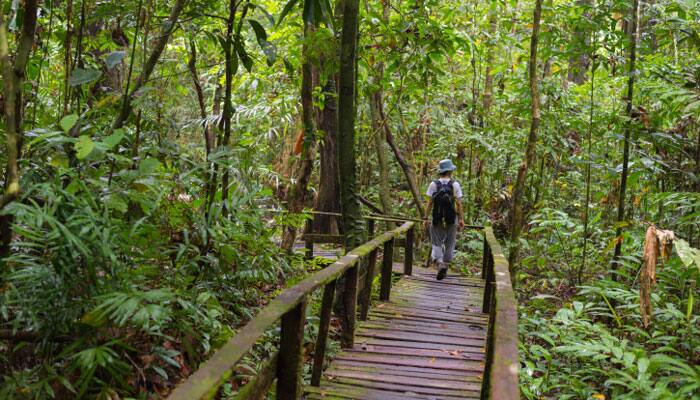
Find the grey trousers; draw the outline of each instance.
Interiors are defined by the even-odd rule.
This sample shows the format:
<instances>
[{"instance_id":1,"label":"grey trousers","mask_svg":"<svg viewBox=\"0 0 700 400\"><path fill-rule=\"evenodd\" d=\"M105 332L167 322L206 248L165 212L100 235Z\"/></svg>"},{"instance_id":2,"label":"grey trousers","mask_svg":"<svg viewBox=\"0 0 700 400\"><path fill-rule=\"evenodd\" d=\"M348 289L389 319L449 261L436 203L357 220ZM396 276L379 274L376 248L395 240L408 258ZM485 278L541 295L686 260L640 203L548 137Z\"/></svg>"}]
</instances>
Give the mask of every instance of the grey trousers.
<instances>
[{"instance_id":1,"label":"grey trousers","mask_svg":"<svg viewBox=\"0 0 700 400\"><path fill-rule=\"evenodd\" d=\"M430 235L432 247L431 257L434 261L447 263L451 262L454 256L456 240L457 228L455 223L447 225L433 225L431 222L430 229Z\"/></svg>"}]
</instances>

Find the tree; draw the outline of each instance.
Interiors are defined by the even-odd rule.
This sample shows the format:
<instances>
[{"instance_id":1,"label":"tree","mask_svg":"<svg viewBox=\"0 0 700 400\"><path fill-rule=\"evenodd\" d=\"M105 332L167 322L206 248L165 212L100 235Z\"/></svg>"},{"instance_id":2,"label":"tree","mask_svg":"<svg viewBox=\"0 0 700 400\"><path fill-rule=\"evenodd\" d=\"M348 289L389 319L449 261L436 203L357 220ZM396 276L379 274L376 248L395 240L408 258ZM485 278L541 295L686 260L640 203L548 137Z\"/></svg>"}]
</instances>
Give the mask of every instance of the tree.
<instances>
[{"instance_id":1,"label":"tree","mask_svg":"<svg viewBox=\"0 0 700 400\"><path fill-rule=\"evenodd\" d=\"M340 190L342 219L345 238L345 247L348 251L358 246L364 242L366 235L362 218L358 193L355 150L356 86L356 70L357 44L359 21L359 0L344 0L343 19L341 41L339 81L338 124L339 131L338 144L338 154L340 177ZM341 320L345 327L346 332L352 331L354 318L348 318L355 310L357 292L352 293L345 289L349 287L357 288L358 268L352 268L345 277L345 286L338 289L342 294L338 297L343 304ZM344 347L353 347L352 337L345 336L342 339ZM355 285L347 285L350 280L355 280Z\"/></svg>"},{"instance_id":2,"label":"tree","mask_svg":"<svg viewBox=\"0 0 700 400\"><path fill-rule=\"evenodd\" d=\"M24 103L23 97L26 68L34 44L37 21L38 1L34 0L27 0L24 4L21 34L18 39L15 52L11 55L8 34L8 28L3 4L0 2L0 64L2 68L3 86L3 116L6 139L5 145L7 150L7 164L5 170L5 178L4 193L0 200L0 211L7 205L17 199L21 194L19 161L22 156L22 145L24 137L23 126ZM11 226L13 222L12 214L1 214L0 219L0 260L5 258L9 253L12 236Z\"/></svg>"},{"instance_id":3,"label":"tree","mask_svg":"<svg viewBox=\"0 0 700 400\"><path fill-rule=\"evenodd\" d=\"M524 219L522 206L525 189L525 185L529 168L534 163L540 120L540 97L539 92L537 55L540 25L542 4L542 0L536 0L534 11L532 33L530 43L530 56L528 65L529 71L529 83L531 99L531 123L524 156L520 164L513 193L510 241L509 265L514 285L517 281L515 275L520 248L520 236Z\"/></svg>"},{"instance_id":4,"label":"tree","mask_svg":"<svg viewBox=\"0 0 700 400\"><path fill-rule=\"evenodd\" d=\"M626 195L629 171L630 151L630 144L631 136L634 125L634 91L635 77L637 73L636 66L636 57L638 36L639 0L633 0L630 18L631 22L629 41L629 53L626 102L626 112L628 120L625 125L623 144L623 157L618 199L617 214L616 243L611 265L612 269L611 274L613 280L617 279L616 272L619 266L619 261L622 251L622 237L623 229L622 225L626 217L625 209L626 205Z\"/></svg>"}]
</instances>

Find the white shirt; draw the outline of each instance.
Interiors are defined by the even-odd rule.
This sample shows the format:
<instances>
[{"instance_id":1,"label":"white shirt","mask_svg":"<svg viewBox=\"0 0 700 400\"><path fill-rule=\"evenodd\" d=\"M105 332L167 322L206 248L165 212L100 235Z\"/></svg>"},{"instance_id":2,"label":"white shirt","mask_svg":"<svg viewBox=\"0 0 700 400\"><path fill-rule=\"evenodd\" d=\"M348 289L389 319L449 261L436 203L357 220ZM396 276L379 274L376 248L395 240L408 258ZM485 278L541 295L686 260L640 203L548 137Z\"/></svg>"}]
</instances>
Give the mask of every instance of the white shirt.
<instances>
[{"instance_id":1,"label":"white shirt","mask_svg":"<svg viewBox=\"0 0 700 400\"><path fill-rule=\"evenodd\" d=\"M459 183L453 180L453 186L455 197L460 200L463 196L461 187ZM430 197L437 191L437 186L433 180L430 184L427 190L426 195ZM440 178L439 181L444 184L448 183L452 178Z\"/></svg>"}]
</instances>

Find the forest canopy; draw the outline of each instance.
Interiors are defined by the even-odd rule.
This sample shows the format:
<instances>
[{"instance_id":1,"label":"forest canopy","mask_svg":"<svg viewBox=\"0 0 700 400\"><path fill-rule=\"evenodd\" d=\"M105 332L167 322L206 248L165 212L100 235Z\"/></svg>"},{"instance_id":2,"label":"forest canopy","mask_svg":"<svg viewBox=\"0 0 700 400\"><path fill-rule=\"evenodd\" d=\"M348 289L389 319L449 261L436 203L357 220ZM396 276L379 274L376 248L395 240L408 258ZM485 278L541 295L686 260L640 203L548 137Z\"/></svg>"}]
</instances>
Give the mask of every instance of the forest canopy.
<instances>
[{"instance_id":1,"label":"forest canopy","mask_svg":"<svg viewBox=\"0 0 700 400\"><path fill-rule=\"evenodd\" d=\"M305 260L297 245L306 229L342 236L345 249L357 247L369 238L361 215L372 213L420 220L429 218L426 188L436 178L438 161L449 158L455 163L466 224L491 225L505 247L519 304L520 392L526 399L700 399L700 3L696 0L282 0L122 0L0 0L0 399L164 398L278 293L326 265L322 259ZM273 328L218 393L231 399L259 368L280 334ZM477 233L460 232L453 269L478 276L482 242ZM416 260L428 259L429 240L423 232ZM376 225L379 232L394 227L389 222Z\"/></svg>"}]
</instances>

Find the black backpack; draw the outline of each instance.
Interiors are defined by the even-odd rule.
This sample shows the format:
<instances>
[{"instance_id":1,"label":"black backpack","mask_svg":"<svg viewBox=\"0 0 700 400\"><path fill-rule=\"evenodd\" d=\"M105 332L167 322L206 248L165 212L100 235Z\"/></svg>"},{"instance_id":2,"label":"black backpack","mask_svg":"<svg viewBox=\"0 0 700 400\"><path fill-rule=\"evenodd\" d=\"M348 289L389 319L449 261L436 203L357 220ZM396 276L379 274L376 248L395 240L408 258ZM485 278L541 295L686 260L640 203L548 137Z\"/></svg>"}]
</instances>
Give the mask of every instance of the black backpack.
<instances>
[{"instance_id":1,"label":"black backpack","mask_svg":"<svg viewBox=\"0 0 700 400\"><path fill-rule=\"evenodd\" d=\"M438 225L443 222L446 224L451 224L455 223L456 217L456 212L454 202L454 189L452 180L446 183L441 182L439 179L433 182L436 186L436 189L432 196L433 204L432 213L433 225Z\"/></svg>"}]
</instances>

